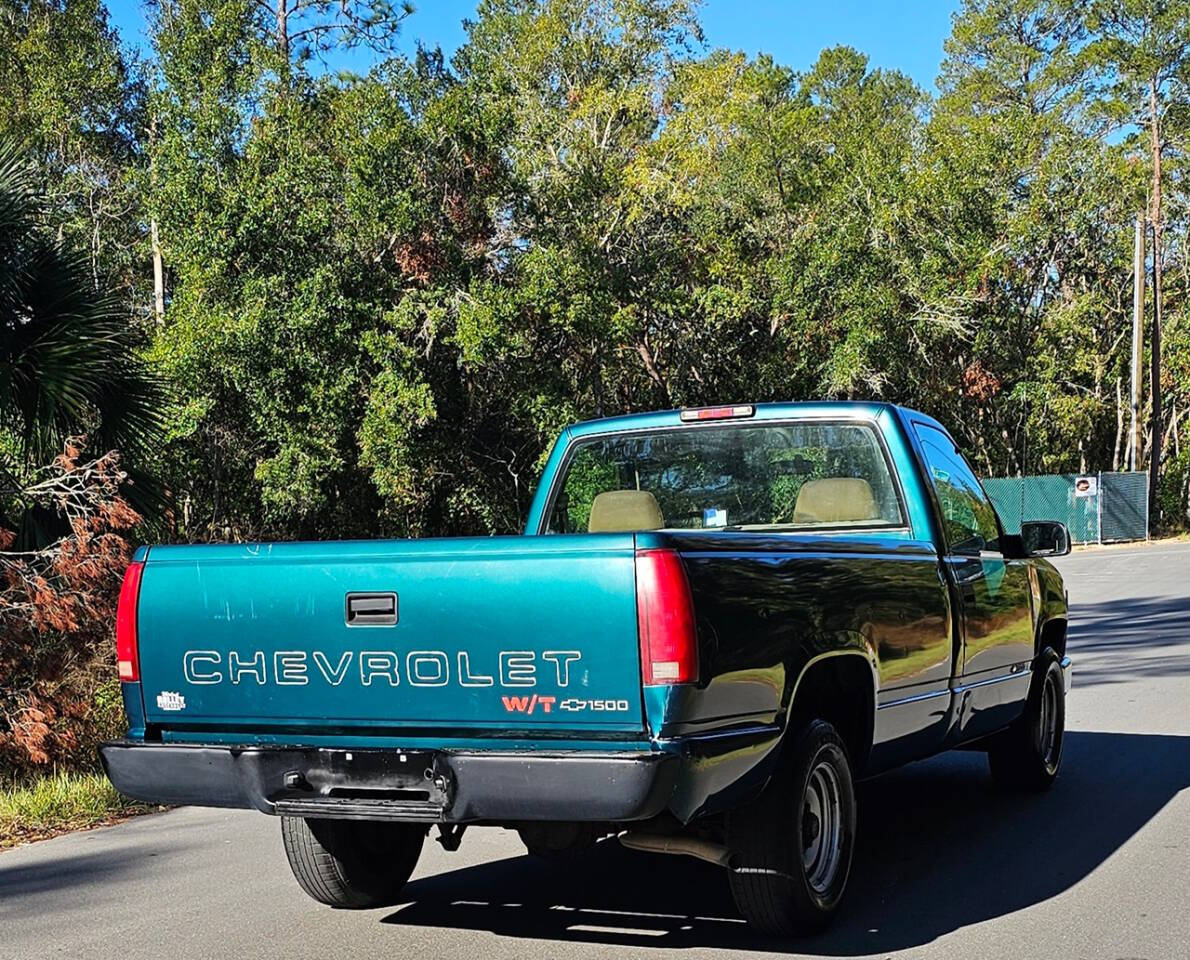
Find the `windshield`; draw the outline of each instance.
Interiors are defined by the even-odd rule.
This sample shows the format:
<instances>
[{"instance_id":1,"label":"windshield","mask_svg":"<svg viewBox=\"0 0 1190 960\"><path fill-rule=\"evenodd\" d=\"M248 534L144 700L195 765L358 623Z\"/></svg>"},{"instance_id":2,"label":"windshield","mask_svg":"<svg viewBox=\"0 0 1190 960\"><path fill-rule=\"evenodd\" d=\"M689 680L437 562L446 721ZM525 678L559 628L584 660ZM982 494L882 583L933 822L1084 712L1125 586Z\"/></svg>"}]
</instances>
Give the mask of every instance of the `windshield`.
<instances>
[{"instance_id":1,"label":"windshield","mask_svg":"<svg viewBox=\"0 0 1190 960\"><path fill-rule=\"evenodd\" d=\"M885 455L873 429L868 424L806 422L770 424L725 424L596 437L578 444L569 457L551 509L547 532L610 532L668 528L721 530L787 527L899 527L903 522L899 500Z\"/></svg>"}]
</instances>

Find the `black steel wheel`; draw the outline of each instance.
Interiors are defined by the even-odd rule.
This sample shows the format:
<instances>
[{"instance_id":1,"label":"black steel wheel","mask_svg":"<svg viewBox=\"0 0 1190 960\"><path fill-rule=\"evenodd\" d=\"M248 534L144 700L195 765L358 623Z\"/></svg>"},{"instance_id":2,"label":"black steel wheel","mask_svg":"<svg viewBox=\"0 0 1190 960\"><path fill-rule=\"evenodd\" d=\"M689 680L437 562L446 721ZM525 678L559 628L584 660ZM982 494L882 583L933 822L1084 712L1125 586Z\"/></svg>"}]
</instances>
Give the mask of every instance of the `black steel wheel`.
<instances>
[{"instance_id":1,"label":"black steel wheel","mask_svg":"<svg viewBox=\"0 0 1190 960\"><path fill-rule=\"evenodd\" d=\"M1015 790L1042 791L1052 786L1060 769L1065 726L1065 683L1059 659L1055 652L1047 648L1034 666L1034 678L1024 713L1010 728L992 739L988 748L989 767L993 778L999 785Z\"/></svg>"},{"instance_id":2,"label":"black steel wheel","mask_svg":"<svg viewBox=\"0 0 1190 960\"><path fill-rule=\"evenodd\" d=\"M731 813L728 819L729 872L732 895L741 914L758 931L779 936L805 936L826 928L841 901L849 875L856 834L856 808L851 770L843 742L829 723L815 719L801 732L777 775L757 800Z\"/></svg>"}]
</instances>

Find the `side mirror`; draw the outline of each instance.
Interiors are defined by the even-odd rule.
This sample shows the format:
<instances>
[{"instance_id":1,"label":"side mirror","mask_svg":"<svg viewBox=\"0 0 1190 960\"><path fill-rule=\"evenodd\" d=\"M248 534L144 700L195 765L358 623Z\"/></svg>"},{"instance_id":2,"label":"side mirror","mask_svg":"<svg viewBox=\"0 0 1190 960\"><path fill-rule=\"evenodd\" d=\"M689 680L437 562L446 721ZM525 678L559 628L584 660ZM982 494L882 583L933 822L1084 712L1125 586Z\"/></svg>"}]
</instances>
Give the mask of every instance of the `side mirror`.
<instances>
[{"instance_id":1,"label":"side mirror","mask_svg":"<svg viewBox=\"0 0 1190 960\"><path fill-rule=\"evenodd\" d=\"M1026 555L1034 557L1047 557L1068 555L1071 549L1069 532L1065 524L1057 521L1040 520L1023 522L1021 526L1021 535Z\"/></svg>"}]
</instances>

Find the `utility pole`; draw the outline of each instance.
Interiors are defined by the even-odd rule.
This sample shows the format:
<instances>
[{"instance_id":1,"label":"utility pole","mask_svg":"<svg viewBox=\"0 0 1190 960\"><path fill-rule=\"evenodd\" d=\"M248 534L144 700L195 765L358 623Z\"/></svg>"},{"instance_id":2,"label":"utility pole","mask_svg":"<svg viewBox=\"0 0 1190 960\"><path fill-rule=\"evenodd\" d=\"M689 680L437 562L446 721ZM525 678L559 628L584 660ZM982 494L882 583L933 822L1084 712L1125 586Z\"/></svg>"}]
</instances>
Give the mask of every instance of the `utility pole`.
<instances>
[{"instance_id":1,"label":"utility pole","mask_svg":"<svg viewBox=\"0 0 1190 960\"><path fill-rule=\"evenodd\" d=\"M1161 277L1160 254L1161 232L1155 225L1153 231L1154 254L1153 259L1153 288L1154 314L1150 332L1150 369L1151 429L1149 473L1149 513L1151 520L1155 520L1158 500L1158 488L1162 450L1162 432L1163 426L1161 388L1161 369L1160 362L1162 342Z\"/></svg>"},{"instance_id":2,"label":"utility pole","mask_svg":"<svg viewBox=\"0 0 1190 960\"><path fill-rule=\"evenodd\" d=\"M1150 521L1157 519L1158 487L1162 450L1161 346L1162 332L1162 293L1163 224L1162 213L1162 159L1157 92L1157 84L1155 80L1150 85L1150 105L1153 173L1152 178L1153 288L1154 316L1151 329L1150 390L1152 400L1149 478L1149 511Z\"/></svg>"},{"instance_id":3,"label":"utility pole","mask_svg":"<svg viewBox=\"0 0 1190 960\"><path fill-rule=\"evenodd\" d=\"M1140 417L1140 404L1143 376L1143 320L1145 289L1145 262L1144 215L1139 213L1136 219L1134 245L1134 274L1133 329L1131 364L1131 394L1130 401L1131 427L1128 456L1129 468L1135 472L1140 467L1143 430Z\"/></svg>"}]
</instances>

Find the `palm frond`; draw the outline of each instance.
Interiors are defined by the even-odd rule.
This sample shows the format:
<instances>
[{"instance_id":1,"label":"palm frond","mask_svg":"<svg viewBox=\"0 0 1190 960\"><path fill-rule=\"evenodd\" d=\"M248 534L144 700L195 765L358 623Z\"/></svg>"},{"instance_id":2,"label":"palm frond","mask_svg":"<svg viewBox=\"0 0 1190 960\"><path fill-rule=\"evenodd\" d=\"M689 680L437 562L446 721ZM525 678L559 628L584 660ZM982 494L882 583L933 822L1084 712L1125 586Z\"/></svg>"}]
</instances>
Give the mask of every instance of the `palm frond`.
<instances>
[{"instance_id":1,"label":"palm frond","mask_svg":"<svg viewBox=\"0 0 1190 960\"><path fill-rule=\"evenodd\" d=\"M11 145L0 145L0 424L17 435L30 462L45 462L55 455L67 435L88 433L93 449L114 448L132 460L159 435L164 388L137 358L135 337L119 299L94 285L85 259L56 242L44 225L33 173Z\"/></svg>"}]
</instances>

